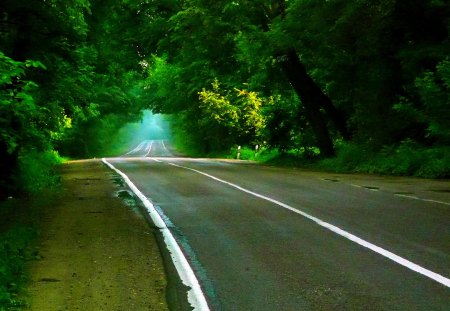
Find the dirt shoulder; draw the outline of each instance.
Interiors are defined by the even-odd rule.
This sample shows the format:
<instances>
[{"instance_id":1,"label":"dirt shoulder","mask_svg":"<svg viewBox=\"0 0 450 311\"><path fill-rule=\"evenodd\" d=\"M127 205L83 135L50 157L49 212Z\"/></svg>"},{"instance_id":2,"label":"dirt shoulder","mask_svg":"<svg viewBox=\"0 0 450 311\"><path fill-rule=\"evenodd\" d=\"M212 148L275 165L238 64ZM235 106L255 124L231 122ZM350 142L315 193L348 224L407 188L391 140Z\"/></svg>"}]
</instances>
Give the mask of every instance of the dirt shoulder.
<instances>
[{"instance_id":1,"label":"dirt shoulder","mask_svg":"<svg viewBox=\"0 0 450 311\"><path fill-rule=\"evenodd\" d=\"M54 205L45 208L39 222L39 252L43 259L31 262L29 270L31 280L29 290L30 310L168 310L165 294L167 284L162 260L153 230L139 212L128 206L114 194L121 189L114 185L112 172L98 160L66 162L61 168L64 190Z\"/></svg>"}]
</instances>

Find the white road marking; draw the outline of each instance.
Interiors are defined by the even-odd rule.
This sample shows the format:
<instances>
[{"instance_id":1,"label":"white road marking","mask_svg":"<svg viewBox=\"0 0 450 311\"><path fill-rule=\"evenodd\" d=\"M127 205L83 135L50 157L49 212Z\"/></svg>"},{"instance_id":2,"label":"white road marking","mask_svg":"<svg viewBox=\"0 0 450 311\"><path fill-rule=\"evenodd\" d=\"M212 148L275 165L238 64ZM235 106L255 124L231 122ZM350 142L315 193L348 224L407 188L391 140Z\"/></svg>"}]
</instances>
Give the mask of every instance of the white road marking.
<instances>
[{"instance_id":1,"label":"white road marking","mask_svg":"<svg viewBox=\"0 0 450 311\"><path fill-rule=\"evenodd\" d=\"M148 141L145 140L143 141L135 148L123 155L123 156L128 155L132 153L135 153L142 149L143 145Z\"/></svg>"},{"instance_id":2,"label":"white road marking","mask_svg":"<svg viewBox=\"0 0 450 311\"><path fill-rule=\"evenodd\" d=\"M424 199L416 196L400 194L397 193L393 195L405 198L417 200L434 203L448 205L450 206L450 203L442 201L429 199Z\"/></svg>"},{"instance_id":3,"label":"white road marking","mask_svg":"<svg viewBox=\"0 0 450 311\"><path fill-rule=\"evenodd\" d=\"M171 155L170 151L167 149L164 143L164 140L161 140L161 141L163 148L165 151L167 155Z\"/></svg>"},{"instance_id":4,"label":"white road marking","mask_svg":"<svg viewBox=\"0 0 450 311\"><path fill-rule=\"evenodd\" d=\"M352 186L358 188L364 188L362 186L354 184L349 184Z\"/></svg>"},{"instance_id":5,"label":"white road marking","mask_svg":"<svg viewBox=\"0 0 450 311\"><path fill-rule=\"evenodd\" d=\"M450 206L450 203L442 201L430 199L426 199L415 196L402 194L396 193L393 194L396 196L411 199L427 202L435 203L439 204L448 205ZM354 184L349 184L349 185L354 187L366 189L372 191L379 191L379 189L373 189L358 185Z\"/></svg>"},{"instance_id":6,"label":"white road marking","mask_svg":"<svg viewBox=\"0 0 450 311\"><path fill-rule=\"evenodd\" d=\"M154 141L153 140L149 142L148 147L148 151L145 155L144 157L147 157L150 152L151 152L152 146Z\"/></svg>"},{"instance_id":7,"label":"white road marking","mask_svg":"<svg viewBox=\"0 0 450 311\"><path fill-rule=\"evenodd\" d=\"M406 259L380 247L358 237L340 228L308 214L291 206L274 199L252 191L244 188L238 185L221 179L206 173L198 170L173 163L152 159L154 161L166 163L173 166L189 170L205 176L222 183L226 184L239 190L275 204L300 215L333 232L375 252L409 269L425 276L445 286L450 288L450 279L418 265Z\"/></svg>"},{"instance_id":8,"label":"white road marking","mask_svg":"<svg viewBox=\"0 0 450 311\"><path fill-rule=\"evenodd\" d=\"M130 188L142 202L147 210L153 222L159 229L163 235L165 243L170 254L175 267L184 285L185 285L191 288L187 291L188 301L194 310L203 311L208 311L210 310L197 278L177 242L163 220L147 197L134 185L126 174L116 168L104 158L101 160L109 167L121 176Z\"/></svg>"}]
</instances>

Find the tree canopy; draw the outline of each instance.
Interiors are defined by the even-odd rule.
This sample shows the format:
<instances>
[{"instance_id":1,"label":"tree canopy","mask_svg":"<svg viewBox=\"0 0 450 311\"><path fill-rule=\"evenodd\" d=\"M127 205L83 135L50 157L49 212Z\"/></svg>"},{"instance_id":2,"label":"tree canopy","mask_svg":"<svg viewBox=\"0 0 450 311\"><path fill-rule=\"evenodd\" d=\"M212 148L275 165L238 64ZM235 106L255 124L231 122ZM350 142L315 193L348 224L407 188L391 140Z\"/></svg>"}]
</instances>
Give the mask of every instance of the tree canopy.
<instances>
[{"instance_id":1,"label":"tree canopy","mask_svg":"<svg viewBox=\"0 0 450 311\"><path fill-rule=\"evenodd\" d=\"M409 141L427 147L441 146L448 147L450 143L449 100L450 76L450 6L447 1L435 0L402 1L398 0L340 0L326 1L304 0L209 1L199 0L28 0L24 1L2 0L0 17L0 169L2 189L13 183L11 179L22 157L33 152L57 151L61 154L74 157L94 156L103 152L111 137L124 123L138 120L143 109L171 115L174 134L200 152L227 150L234 145L258 144L281 150L313 151L323 157L333 157L340 141L355 143L374 151Z\"/></svg>"}]
</instances>

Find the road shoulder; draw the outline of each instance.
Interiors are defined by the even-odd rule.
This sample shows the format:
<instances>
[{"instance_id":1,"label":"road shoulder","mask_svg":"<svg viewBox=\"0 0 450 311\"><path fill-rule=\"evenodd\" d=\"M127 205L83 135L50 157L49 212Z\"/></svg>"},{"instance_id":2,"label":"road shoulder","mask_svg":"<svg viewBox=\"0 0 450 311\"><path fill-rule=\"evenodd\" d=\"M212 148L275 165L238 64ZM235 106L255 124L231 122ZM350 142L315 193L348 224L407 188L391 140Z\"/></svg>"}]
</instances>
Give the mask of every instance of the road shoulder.
<instances>
[{"instance_id":1,"label":"road shoulder","mask_svg":"<svg viewBox=\"0 0 450 311\"><path fill-rule=\"evenodd\" d=\"M121 189L114 186L112 173L98 160L67 162L61 168L64 190L56 203L45 208L39 222L40 231L39 244L41 260L32 262L29 268L31 281L29 288L31 310L168 310L165 298L166 280L161 255L152 229L140 213L127 205L114 194Z\"/></svg>"}]
</instances>

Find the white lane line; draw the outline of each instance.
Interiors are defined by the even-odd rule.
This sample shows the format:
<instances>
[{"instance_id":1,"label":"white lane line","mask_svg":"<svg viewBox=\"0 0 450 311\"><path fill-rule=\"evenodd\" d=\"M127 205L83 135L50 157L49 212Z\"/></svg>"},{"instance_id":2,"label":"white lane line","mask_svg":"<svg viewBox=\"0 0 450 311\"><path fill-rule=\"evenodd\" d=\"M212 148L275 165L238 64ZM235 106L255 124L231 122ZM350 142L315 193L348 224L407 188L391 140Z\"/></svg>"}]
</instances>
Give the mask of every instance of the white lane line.
<instances>
[{"instance_id":1,"label":"white lane line","mask_svg":"<svg viewBox=\"0 0 450 311\"><path fill-rule=\"evenodd\" d=\"M145 140L143 141L135 148L123 155L123 156L128 155L132 153L134 153L138 152L147 141Z\"/></svg>"},{"instance_id":2,"label":"white lane line","mask_svg":"<svg viewBox=\"0 0 450 311\"><path fill-rule=\"evenodd\" d=\"M364 188L362 186L354 184L351 184L349 185L357 188Z\"/></svg>"},{"instance_id":3,"label":"white lane line","mask_svg":"<svg viewBox=\"0 0 450 311\"><path fill-rule=\"evenodd\" d=\"M409 269L425 276L445 286L450 288L450 279L418 265L406 259L380 247L358 237L340 228L308 214L291 206L269 197L260 194L244 188L238 185L221 179L198 170L168 162L164 162L170 165L189 170L200 174L222 183L226 184L239 190L275 204L293 212L299 214L308 219L311 220L320 226L328 229L333 232L375 252ZM163 161L152 159L158 162L163 162Z\"/></svg>"},{"instance_id":4,"label":"white lane line","mask_svg":"<svg viewBox=\"0 0 450 311\"><path fill-rule=\"evenodd\" d=\"M121 176L130 188L142 202L147 210L152 220L164 236L164 241L171 256L174 265L184 285L185 285L191 288L187 291L188 301L193 309L199 311L210 311L205 297L202 291L198 280L177 242L161 217L156 210L152 203L148 199L133 183L126 174L116 168L104 158L101 160L110 168Z\"/></svg>"},{"instance_id":5,"label":"white lane line","mask_svg":"<svg viewBox=\"0 0 450 311\"><path fill-rule=\"evenodd\" d=\"M417 200L434 203L446 205L449 205L450 207L450 203L448 202L441 201L437 200L429 199L424 199L416 196L400 194L397 193L393 195L400 197Z\"/></svg>"},{"instance_id":6,"label":"white lane line","mask_svg":"<svg viewBox=\"0 0 450 311\"><path fill-rule=\"evenodd\" d=\"M164 150L169 154L170 154L170 152L167 148L164 142L164 140L161 140L162 145Z\"/></svg>"},{"instance_id":7,"label":"white lane line","mask_svg":"<svg viewBox=\"0 0 450 311\"><path fill-rule=\"evenodd\" d=\"M153 141L150 141L149 145L148 143L148 151L145 155L144 157L147 157L148 155L151 151L153 143Z\"/></svg>"},{"instance_id":8,"label":"white lane line","mask_svg":"<svg viewBox=\"0 0 450 311\"><path fill-rule=\"evenodd\" d=\"M167 148L164 142L164 140L161 140L162 145L164 150L165 150L167 156L172 156L172 154Z\"/></svg>"},{"instance_id":9,"label":"white lane line","mask_svg":"<svg viewBox=\"0 0 450 311\"><path fill-rule=\"evenodd\" d=\"M427 202L446 205L450 206L450 203L442 201L430 199L426 199L415 196L402 194L398 193L394 193L395 196L411 199ZM348 184L351 186L359 188L364 188L371 191L379 191L379 189L373 189L358 185L354 184Z\"/></svg>"}]
</instances>

